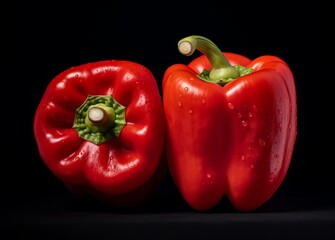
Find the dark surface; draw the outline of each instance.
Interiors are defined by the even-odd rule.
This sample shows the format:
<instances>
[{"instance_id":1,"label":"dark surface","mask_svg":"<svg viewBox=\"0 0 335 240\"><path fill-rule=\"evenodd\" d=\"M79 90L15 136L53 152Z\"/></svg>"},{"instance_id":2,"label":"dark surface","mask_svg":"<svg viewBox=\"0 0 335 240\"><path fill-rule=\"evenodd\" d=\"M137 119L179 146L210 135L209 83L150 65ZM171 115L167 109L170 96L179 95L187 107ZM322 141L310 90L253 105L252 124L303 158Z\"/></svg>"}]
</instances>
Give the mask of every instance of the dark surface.
<instances>
[{"instance_id":1,"label":"dark surface","mask_svg":"<svg viewBox=\"0 0 335 240\"><path fill-rule=\"evenodd\" d=\"M159 191L141 205L133 208L119 209L108 207L90 198L76 195L66 192L54 194L37 194L30 198L23 196L16 196L15 200L9 203L10 209L6 206L3 212L1 227L4 227L2 234L8 234L16 239L38 238L45 239L89 239L104 238L131 239L135 238L156 239L333 239L335 235L334 225L335 221L335 195L304 195L300 194L286 195L278 193L269 201L254 212L238 212L231 207L226 198L217 207L207 212L197 212L188 208L176 192Z\"/></svg>"},{"instance_id":2,"label":"dark surface","mask_svg":"<svg viewBox=\"0 0 335 240\"><path fill-rule=\"evenodd\" d=\"M245 239L331 239L335 237L335 214L333 152L333 107L331 100L332 63L330 45L331 22L330 7L321 3L299 5L271 2L257 6L253 3L247 4L226 3L218 5L207 0L204 6L180 1L163 3L159 1L148 4L138 1L134 3L116 1L109 4L54 5L21 3L11 9L13 13L1 22L6 24L13 20L4 30L9 30L8 34L2 34L3 40L15 45L9 52L8 67L1 66L4 74L2 90L12 97L5 97L6 103L10 103L5 116L19 116L10 121L2 122L3 138L1 164L1 234L8 233L21 239L33 238L54 239L91 239L96 235L100 239L125 237L149 239L195 239L200 238ZM176 44L182 38L193 34L202 35L214 41L222 51L236 52L252 59L265 54L279 56L289 64L295 77L298 103L298 131L297 140L288 174L277 193L263 206L254 213L242 213L234 211L227 200L208 213L199 213L191 210L182 200L168 176L153 196L142 206L124 211L104 207L93 200L77 196L71 193L51 174L40 158L34 138L32 126L34 114L41 97L51 79L67 68L89 62L107 59L127 59L143 64L153 72L160 88L161 79L166 68L175 63L187 63L197 56L185 57L177 52ZM6 36L14 37L13 41ZM10 45L2 44L5 48Z\"/></svg>"}]
</instances>

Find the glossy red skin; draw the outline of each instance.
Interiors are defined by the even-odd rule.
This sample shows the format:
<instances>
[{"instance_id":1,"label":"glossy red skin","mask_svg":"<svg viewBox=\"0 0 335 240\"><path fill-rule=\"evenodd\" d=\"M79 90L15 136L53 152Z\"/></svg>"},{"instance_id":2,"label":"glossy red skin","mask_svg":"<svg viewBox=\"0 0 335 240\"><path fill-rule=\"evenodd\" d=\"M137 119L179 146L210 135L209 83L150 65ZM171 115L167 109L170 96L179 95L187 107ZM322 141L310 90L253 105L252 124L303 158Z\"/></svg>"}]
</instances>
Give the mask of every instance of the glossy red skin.
<instances>
[{"instance_id":1,"label":"glossy red skin","mask_svg":"<svg viewBox=\"0 0 335 240\"><path fill-rule=\"evenodd\" d=\"M277 57L271 56L262 56L252 61L243 56L231 53L223 53L232 65L238 64L254 69L252 73L238 78L222 87L218 85L200 80L196 75L204 69L211 69L211 65L204 55L191 62L188 66L180 64L171 65L166 71L163 78L163 103L165 111L167 124L167 146L169 170L181 194L191 207L200 211L208 210L216 206L225 194L229 198L231 203L237 210L250 211L257 209L268 200L276 191L284 179L289 167L296 138L297 126L297 118L296 93L293 75L286 63Z\"/></svg>"},{"instance_id":2,"label":"glossy red skin","mask_svg":"<svg viewBox=\"0 0 335 240\"><path fill-rule=\"evenodd\" d=\"M151 186L155 183L157 172L161 173L161 159L165 138L165 121L163 108L157 84L153 75L147 68L134 62L117 60L108 60L86 64L68 69L57 76L50 82L36 110L34 121L34 131L35 137L41 157L49 169L71 189L78 192L91 193L102 199L106 199L112 203L129 201L135 203L145 198L150 191ZM72 127L75 115L75 111L86 99L88 95L111 95L126 108L126 125L122 130L120 136L111 140L98 145L82 139Z\"/></svg>"}]
</instances>

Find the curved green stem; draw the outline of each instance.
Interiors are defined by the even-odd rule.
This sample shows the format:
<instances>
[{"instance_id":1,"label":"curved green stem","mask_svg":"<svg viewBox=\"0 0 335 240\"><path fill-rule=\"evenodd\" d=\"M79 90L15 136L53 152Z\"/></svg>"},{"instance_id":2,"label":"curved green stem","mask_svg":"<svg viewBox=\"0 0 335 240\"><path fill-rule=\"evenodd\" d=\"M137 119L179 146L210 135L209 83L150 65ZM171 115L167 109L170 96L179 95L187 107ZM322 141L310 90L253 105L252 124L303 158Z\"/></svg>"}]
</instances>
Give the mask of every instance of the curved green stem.
<instances>
[{"instance_id":1,"label":"curved green stem","mask_svg":"<svg viewBox=\"0 0 335 240\"><path fill-rule=\"evenodd\" d=\"M207 57L213 68L210 70L209 75L206 81L211 81L215 82L219 81L223 81L227 79L234 79L240 76L239 72L231 65L218 47L210 40L204 37L197 35L193 35L182 39L178 42L178 50L184 55L189 56L193 54L196 49L202 53Z\"/></svg>"}]
</instances>

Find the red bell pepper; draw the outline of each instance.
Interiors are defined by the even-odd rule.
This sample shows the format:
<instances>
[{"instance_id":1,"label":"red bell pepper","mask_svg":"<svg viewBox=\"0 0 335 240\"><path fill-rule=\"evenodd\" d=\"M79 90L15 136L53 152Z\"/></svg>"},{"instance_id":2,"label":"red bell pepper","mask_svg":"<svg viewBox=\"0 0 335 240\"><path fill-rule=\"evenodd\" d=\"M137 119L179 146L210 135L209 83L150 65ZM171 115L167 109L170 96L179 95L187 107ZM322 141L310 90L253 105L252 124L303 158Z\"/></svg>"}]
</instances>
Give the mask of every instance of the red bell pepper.
<instances>
[{"instance_id":1,"label":"red bell pepper","mask_svg":"<svg viewBox=\"0 0 335 240\"><path fill-rule=\"evenodd\" d=\"M223 197L228 197L233 207L238 210L245 211L255 210L271 198L283 181L288 170L294 148L297 131L297 113L295 84L293 75L288 65L280 58L273 56L261 56L253 60L238 54L223 52L209 39L197 35L184 38L178 44L179 51L183 54L189 56L197 49L203 54L187 65L181 64L174 64L167 69L163 77L163 104L166 116L167 126L167 146L169 170L175 183L181 194L189 205L196 210L205 211L215 207Z\"/></svg>"},{"instance_id":2,"label":"red bell pepper","mask_svg":"<svg viewBox=\"0 0 335 240\"><path fill-rule=\"evenodd\" d=\"M73 191L92 195L111 205L120 206L131 206L139 203L147 197L164 173L164 164L161 160L165 137L165 118L161 98L155 78L149 70L142 65L129 61L108 60L85 64L68 69L57 76L50 82L37 108L34 119L34 134L41 157L51 172L61 180Z\"/></svg>"}]
</instances>

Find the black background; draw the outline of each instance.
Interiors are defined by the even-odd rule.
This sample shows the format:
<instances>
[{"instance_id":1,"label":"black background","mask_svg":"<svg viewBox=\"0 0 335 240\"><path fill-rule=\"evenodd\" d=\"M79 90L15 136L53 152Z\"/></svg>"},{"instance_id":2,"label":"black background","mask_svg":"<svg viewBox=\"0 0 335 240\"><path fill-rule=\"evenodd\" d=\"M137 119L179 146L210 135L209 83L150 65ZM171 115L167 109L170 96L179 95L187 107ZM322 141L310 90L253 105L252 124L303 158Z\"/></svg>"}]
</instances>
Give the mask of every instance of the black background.
<instances>
[{"instance_id":1,"label":"black background","mask_svg":"<svg viewBox=\"0 0 335 240\"><path fill-rule=\"evenodd\" d=\"M270 1L266 4L256 6L252 4L203 1L203 3L156 1L149 4L138 0L133 3L122 1L112 1L108 4L79 3L81 5L41 4L22 4L15 9L15 28L11 28L11 33L14 37L14 52L10 51L11 66L4 71L11 76L6 81L5 93L10 95L6 102L11 102L15 107L9 109L9 116L18 116L10 122L6 121L3 125L5 142L3 146L1 179L5 213L12 227L23 226L27 221L31 224L24 229L32 235L38 233L36 226L48 218L49 228L53 229L52 224L64 223L61 218L50 221L58 210L71 217L74 208L78 218L85 214L104 213L104 207L88 207L85 201L70 194L60 181L53 176L43 163L39 155L32 128L34 114L41 97L48 84L54 77L67 68L89 62L111 59L121 59L130 60L142 64L152 71L161 91L161 79L166 68L175 63L187 63L197 56L185 57L178 52L176 45L181 38L195 34L207 37L216 43L222 51L235 52L253 59L266 54L278 56L288 63L295 77L298 103L298 131L296 144L288 174L280 188L275 195L260 211L266 213L314 211L314 199L316 208L329 203L334 195L333 177L334 179L333 120L331 99L332 63L330 49L330 35L332 31L328 7L320 4L303 5L282 3ZM147 206L138 213L137 218L128 215L123 221L125 225L130 221L134 226L138 219L145 222L144 216L146 212L174 212L177 223L172 220L163 226L174 225L178 230L182 228L184 214L194 214L182 201L168 175L160 187L155 200L149 203L157 205L151 209ZM210 222L220 229L217 221L219 214L213 218L209 215L198 217L199 221ZM234 213L233 209L222 207L216 211ZM154 215L153 219L147 219L146 221L161 221L160 215ZM13 201L16 210L13 218L11 205ZM334 226L334 219L329 212L327 216ZM115 225L120 229L125 228L122 222ZM303 225L299 225L301 229L295 236L303 232ZM323 225L316 220L318 228ZM63 227L63 232L72 227ZM76 224L78 232L83 232ZM256 237L257 231L251 231ZM96 220L101 216L94 215ZM199 232L191 231L199 236ZM37 218L35 212L40 213ZM233 219L238 223L240 219Z\"/></svg>"}]
</instances>

